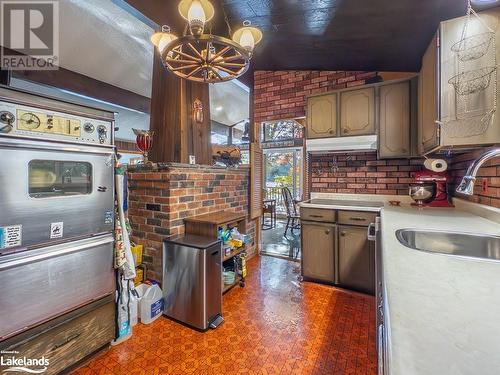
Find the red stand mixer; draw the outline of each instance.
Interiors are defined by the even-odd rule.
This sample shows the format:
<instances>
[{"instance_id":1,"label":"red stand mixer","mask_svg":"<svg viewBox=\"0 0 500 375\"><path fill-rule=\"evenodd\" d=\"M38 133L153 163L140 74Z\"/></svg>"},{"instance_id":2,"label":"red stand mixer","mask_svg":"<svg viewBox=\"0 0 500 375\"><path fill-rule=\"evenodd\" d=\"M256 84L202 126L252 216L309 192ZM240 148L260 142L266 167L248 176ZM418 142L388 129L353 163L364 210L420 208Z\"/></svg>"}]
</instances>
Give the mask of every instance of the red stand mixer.
<instances>
[{"instance_id":1,"label":"red stand mixer","mask_svg":"<svg viewBox=\"0 0 500 375\"><path fill-rule=\"evenodd\" d=\"M413 173L414 183L410 184L409 193L413 200L416 202L411 204L413 205L423 207L453 207L453 205L450 201L451 198L448 192L448 185L451 181L451 178L447 172L435 172L431 170L423 170Z\"/></svg>"}]
</instances>

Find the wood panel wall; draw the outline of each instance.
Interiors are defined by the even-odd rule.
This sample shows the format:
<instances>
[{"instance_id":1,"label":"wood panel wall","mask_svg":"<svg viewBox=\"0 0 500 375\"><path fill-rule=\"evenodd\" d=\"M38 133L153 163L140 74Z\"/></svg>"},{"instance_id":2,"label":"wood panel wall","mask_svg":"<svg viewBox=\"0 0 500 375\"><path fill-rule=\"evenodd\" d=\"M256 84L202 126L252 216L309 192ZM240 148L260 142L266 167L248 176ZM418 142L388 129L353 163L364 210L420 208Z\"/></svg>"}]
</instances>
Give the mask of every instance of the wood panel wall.
<instances>
[{"instance_id":1,"label":"wood panel wall","mask_svg":"<svg viewBox=\"0 0 500 375\"><path fill-rule=\"evenodd\" d=\"M173 162L188 163L190 155L195 155L197 164L210 164L211 160L210 143L210 124L209 93L208 84L195 83L181 79L166 70L156 52L155 54L153 72L150 127L155 133L153 146L150 155L150 160L154 162ZM197 98L203 102L203 123L195 123L193 116L193 103Z\"/></svg>"}]
</instances>

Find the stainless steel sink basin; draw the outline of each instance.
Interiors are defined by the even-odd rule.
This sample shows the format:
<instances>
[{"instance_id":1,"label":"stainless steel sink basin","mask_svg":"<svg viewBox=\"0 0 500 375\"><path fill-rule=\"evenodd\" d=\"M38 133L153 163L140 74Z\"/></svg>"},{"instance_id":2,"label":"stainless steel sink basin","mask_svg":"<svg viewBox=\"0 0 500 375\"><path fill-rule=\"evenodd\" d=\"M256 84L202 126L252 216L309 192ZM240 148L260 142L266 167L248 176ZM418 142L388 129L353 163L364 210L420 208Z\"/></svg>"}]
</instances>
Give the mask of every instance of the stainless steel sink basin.
<instances>
[{"instance_id":1,"label":"stainless steel sink basin","mask_svg":"<svg viewBox=\"0 0 500 375\"><path fill-rule=\"evenodd\" d=\"M407 247L422 251L462 257L479 258L500 261L500 236L473 234L464 233L426 230L404 229L396 231L396 236L400 243Z\"/></svg>"}]
</instances>

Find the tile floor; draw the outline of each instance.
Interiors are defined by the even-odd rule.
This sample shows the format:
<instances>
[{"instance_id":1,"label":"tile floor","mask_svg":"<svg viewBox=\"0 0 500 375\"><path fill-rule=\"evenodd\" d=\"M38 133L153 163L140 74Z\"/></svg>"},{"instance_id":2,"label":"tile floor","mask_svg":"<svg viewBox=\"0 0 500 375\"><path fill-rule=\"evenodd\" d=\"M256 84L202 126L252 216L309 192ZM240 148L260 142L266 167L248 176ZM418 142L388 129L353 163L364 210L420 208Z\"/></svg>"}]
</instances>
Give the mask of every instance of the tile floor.
<instances>
[{"instance_id":1,"label":"tile floor","mask_svg":"<svg viewBox=\"0 0 500 375\"><path fill-rule=\"evenodd\" d=\"M351 374L376 375L374 298L322 285L298 281L299 263L277 258L262 256L249 260L249 275L246 288L235 287L225 295L223 304L224 324L214 331L200 333L162 317L150 325L139 325L134 328L134 334L132 338L100 355L72 374L74 375L93 374L135 374L139 375L184 374L300 374L331 375Z\"/></svg>"},{"instance_id":2,"label":"tile floor","mask_svg":"<svg viewBox=\"0 0 500 375\"><path fill-rule=\"evenodd\" d=\"M278 219L274 228L265 230L262 231L262 253L277 256L288 258L294 260L300 260L301 254L300 247L301 249L300 236L300 229L295 229L292 234L290 228L287 232L287 237L283 236L286 224L286 220Z\"/></svg>"}]
</instances>

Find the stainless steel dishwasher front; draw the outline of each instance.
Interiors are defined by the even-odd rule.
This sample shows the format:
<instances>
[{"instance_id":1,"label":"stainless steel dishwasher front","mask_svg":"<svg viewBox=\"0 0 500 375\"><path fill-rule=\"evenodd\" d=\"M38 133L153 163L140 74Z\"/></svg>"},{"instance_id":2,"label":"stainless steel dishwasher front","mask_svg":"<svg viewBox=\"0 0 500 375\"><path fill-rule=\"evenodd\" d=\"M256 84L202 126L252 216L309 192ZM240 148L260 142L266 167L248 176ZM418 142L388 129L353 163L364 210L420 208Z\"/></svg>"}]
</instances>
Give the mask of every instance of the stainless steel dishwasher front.
<instances>
[{"instance_id":1,"label":"stainless steel dishwasher front","mask_svg":"<svg viewBox=\"0 0 500 375\"><path fill-rule=\"evenodd\" d=\"M221 270L222 254L220 241L212 238L187 234L185 236L174 239L164 241L163 250L163 295L165 303L164 314L176 320L201 330L207 330L213 321L221 322L222 314L222 287Z\"/></svg>"}]
</instances>

